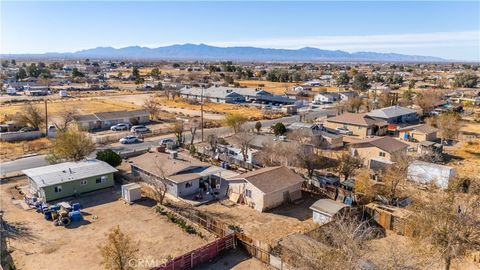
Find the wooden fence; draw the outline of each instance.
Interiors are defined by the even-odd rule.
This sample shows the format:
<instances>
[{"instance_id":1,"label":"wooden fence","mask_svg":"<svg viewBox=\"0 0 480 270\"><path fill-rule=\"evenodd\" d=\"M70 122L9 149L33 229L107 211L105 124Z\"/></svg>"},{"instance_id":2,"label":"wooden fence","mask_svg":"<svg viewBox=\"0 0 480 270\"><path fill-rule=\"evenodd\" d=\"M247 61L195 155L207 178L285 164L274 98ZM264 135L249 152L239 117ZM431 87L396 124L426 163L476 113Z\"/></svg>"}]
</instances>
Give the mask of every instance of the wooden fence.
<instances>
[{"instance_id":1,"label":"wooden fence","mask_svg":"<svg viewBox=\"0 0 480 270\"><path fill-rule=\"evenodd\" d=\"M199 265L212 259L220 254L225 252L231 249L235 248L235 239L234 234L229 234L210 243L204 246L192 251L177 257L163 265L152 270L186 270L191 269Z\"/></svg>"}]
</instances>

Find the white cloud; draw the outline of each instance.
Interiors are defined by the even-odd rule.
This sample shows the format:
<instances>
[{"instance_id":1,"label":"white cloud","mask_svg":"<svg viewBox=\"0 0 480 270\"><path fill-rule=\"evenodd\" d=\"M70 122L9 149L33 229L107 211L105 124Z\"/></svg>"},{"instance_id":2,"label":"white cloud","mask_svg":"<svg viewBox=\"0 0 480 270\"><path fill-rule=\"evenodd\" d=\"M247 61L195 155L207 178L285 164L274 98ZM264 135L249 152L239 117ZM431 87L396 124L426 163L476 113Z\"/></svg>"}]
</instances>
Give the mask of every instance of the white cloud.
<instances>
[{"instance_id":1,"label":"white cloud","mask_svg":"<svg viewBox=\"0 0 480 270\"><path fill-rule=\"evenodd\" d=\"M249 46L269 48L277 48L296 49L304 47L314 47L324 49L344 50L351 51L379 49L414 48L461 47L476 47L480 49L480 31L465 31L463 32L445 32L427 33L376 35L360 35L338 36L322 36L262 39L252 40L225 41L211 42L208 44L219 46Z\"/></svg>"}]
</instances>

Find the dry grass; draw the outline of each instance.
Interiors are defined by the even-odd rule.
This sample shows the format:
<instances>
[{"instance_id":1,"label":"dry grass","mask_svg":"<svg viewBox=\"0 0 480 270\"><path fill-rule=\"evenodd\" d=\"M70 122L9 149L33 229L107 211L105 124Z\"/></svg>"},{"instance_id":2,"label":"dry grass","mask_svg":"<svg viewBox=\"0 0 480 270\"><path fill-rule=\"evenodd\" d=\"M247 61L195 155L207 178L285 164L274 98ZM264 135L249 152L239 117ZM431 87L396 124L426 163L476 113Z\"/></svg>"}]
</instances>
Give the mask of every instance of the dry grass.
<instances>
[{"instance_id":1,"label":"dry grass","mask_svg":"<svg viewBox=\"0 0 480 270\"><path fill-rule=\"evenodd\" d=\"M0 142L0 156L2 160L15 158L31 153L47 153L48 148L51 144L50 140L46 138L41 138L33 140L22 142Z\"/></svg>"},{"instance_id":2,"label":"dry grass","mask_svg":"<svg viewBox=\"0 0 480 270\"><path fill-rule=\"evenodd\" d=\"M206 103L204 106L204 111L223 114L236 113L248 116L252 120L256 120L265 117L260 109L246 106L230 104L212 103ZM191 104L182 99L176 98L178 99L172 100L173 99L168 100L163 97L159 97L158 100L162 105L167 107L176 108L195 110L200 111L201 107L199 104Z\"/></svg>"},{"instance_id":3,"label":"dry grass","mask_svg":"<svg viewBox=\"0 0 480 270\"><path fill-rule=\"evenodd\" d=\"M453 166L457 169L457 172L460 177L467 177L476 176L480 175L480 139L474 139L474 140L461 143L459 147L453 151L453 155L463 158L463 160L459 161L455 161L451 162Z\"/></svg>"},{"instance_id":4,"label":"dry grass","mask_svg":"<svg viewBox=\"0 0 480 270\"><path fill-rule=\"evenodd\" d=\"M48 102L48 116L54 118L61 112L65 111L66 109L73 108L77 111L78 114L86 114L91 113L113 111L130 110L139 109L139 106L126 102L121 101L103 100L91 98L91 99L58 100ZM24 104L17 104L13 105L2 105L0 112L0 121L4 121L5 115L14 115L23 111L25 106ZM42 113L44 112L44 106L43 101L39 101L36 106L38 106Z\"/></svg>"}]
</instances>

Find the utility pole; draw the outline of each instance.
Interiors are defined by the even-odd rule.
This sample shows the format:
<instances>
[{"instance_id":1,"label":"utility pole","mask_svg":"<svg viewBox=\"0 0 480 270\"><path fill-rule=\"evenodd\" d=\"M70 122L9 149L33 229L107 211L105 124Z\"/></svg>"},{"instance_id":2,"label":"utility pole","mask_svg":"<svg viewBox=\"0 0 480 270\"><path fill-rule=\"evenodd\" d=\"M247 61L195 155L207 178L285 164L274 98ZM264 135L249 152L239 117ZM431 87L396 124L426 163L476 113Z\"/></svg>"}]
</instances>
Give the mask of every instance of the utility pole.
<instances>
[{"instance_id":1,"label":"utility pole","mask_svg":"<svg viewBox=\"0 0 480 270\"><path fill-rule=\"evenodd\" d=\"M47 100L45 97L44 101L45 109L45 125L46 125L45 129L45 133L48 138L48 111L47 104Z\"/></svg>"},{"instance_id":2,"label":"utility pole","mask_svg":"<svg viewBox=\"0 0 480 270\"><path fill-rule=\"evenodd\" d=\"M203 143L204 139L204 129L203 112L203 104L204 106L203 97L204 87L202 84L201 89L201 140Z\"/></svg>"}]
</instances>

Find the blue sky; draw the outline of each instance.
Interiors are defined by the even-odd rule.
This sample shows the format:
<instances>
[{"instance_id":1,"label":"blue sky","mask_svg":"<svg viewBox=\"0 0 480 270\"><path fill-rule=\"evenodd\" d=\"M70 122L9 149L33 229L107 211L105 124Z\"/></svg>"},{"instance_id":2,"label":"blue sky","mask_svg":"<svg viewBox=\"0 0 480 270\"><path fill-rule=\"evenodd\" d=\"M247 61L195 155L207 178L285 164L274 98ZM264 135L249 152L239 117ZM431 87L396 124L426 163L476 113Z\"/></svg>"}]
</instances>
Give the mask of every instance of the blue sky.
<instances>
[{"instance_id":1,"label":"blue sky","mask_svg":"<svg viewBox=\"0 0 480 270\"><path fill-rule=\"evenodd\" d=\"M1 35L0 48L2 53L69 52L101 46L123 47L134 45L153 47L182 43L202 43L221 46L249 46L296 49L307 46L325 49L338 49L351 52L362 51L390 52L437 56L449 59L480 61L480 1L460 2L430 1L426 2L406 1L368 2L364 1L276 2L271 1L257 2L205 2L201 1L187 2L173 2L93 1L73 2L59 1L47 2L1 1Z\"/></svg>"}]
</instances>

